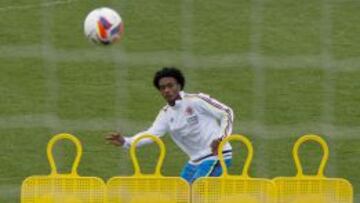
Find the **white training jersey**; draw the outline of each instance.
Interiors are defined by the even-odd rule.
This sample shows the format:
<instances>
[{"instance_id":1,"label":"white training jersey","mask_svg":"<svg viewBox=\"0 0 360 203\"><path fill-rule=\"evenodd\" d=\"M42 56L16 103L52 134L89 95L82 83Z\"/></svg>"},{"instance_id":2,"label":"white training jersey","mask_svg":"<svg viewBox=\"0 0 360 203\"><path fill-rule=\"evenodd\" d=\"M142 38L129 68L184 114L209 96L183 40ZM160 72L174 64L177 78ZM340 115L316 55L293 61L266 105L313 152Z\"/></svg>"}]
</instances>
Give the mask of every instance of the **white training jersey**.
<instances>
[{"instance_id":1,"label":"white training jersey","mask_svg":"<svg viewBox=\"0 0 360 203\"><path fill-rule=\"evenodd\" d=\"M148 130L139 133L132 137L126 137L124 147L128 149L135 138L144 134L151 134L160 137L167 133L169 133L174 141L189 157L191 162L205 157L209 157L212 153L210 145L213 140L227 136L232 133L233 115L232 109L218 101L203 93L195 94L189 94L184 92L180 92L181 99L177 100L176 101L174 106L166 105L159 113L156 119ZM144 139L138 143L137 147L152 142L150 139ZM228 142L224 147L223 151L230 151L231 147ZM217 158L213 156L212 158Z\"/></svg>"}]
</instances>

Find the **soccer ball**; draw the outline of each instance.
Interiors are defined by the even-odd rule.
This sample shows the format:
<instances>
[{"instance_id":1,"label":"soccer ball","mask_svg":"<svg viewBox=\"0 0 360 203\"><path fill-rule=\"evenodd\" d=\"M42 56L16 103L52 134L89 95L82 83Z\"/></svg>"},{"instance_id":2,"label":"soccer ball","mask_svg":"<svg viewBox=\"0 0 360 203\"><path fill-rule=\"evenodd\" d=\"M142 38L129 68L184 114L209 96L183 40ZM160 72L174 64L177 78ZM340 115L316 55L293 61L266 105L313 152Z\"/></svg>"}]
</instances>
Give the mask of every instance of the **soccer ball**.
<instances>
[{"instance_id":1,"label":"soccer ball","mask_svg":"<svg viewBox=\"0 0 360 203\"><path fill-rule=\"evenodd\" d=\"M111 44L117 41L121 38L124 31L124 24L120 16L117 12L110 8L102 7L103 8L98 8L90 12L87 16L84 22L84 31L85 35L88 39L96 44L100 44L107 45Z\"/></svg>"}]
</instances>

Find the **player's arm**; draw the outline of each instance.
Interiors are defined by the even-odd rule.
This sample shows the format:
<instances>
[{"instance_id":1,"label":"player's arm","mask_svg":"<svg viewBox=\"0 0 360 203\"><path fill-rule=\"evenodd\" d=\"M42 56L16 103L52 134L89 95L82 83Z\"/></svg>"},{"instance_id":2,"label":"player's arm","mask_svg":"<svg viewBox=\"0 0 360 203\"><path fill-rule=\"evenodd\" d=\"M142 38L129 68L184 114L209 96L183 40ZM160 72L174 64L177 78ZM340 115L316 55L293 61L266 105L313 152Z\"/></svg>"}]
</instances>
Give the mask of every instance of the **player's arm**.
<instances>
[{"instance_id":1,"label":"player's arm","mask_svg":"<svg viewBox=\"0 0 360 203\"><path fill-rule=\"evenodd\" d=\"M138 133L135 135L131 137L126 137L121 134L122 133L116 132L110 133L106 136L106 140L112 144L116 146L121 146L125 148L130 148L131 144L135 141L136 138L145 134L149 134L161 137L162 136L168 131L168 124L166 120L165 115L163 111L161 111L155 120L152 125L148 130ZM152 139L143 139L138 142L137 147L152 143Z\"/></svg>"},{"instance_id":2,"label":"player's arm","mask_svg":"<svg viewBox=\"0 0 360 203\"><path fill-rule=\"evenodd\" d=\"M212 116L219 121L220 125L220 134L218 138L212 141L211 145L210 146L214 154L217 154L217 150L218 146L222 139L231 134L232 132L233 123L234 117L233 111L231 108L224 104L212 98L207 95L201 94L199 94L199 100L198 105L202 112L207 114L210 116Z\"/></svg>"}]
</instances>

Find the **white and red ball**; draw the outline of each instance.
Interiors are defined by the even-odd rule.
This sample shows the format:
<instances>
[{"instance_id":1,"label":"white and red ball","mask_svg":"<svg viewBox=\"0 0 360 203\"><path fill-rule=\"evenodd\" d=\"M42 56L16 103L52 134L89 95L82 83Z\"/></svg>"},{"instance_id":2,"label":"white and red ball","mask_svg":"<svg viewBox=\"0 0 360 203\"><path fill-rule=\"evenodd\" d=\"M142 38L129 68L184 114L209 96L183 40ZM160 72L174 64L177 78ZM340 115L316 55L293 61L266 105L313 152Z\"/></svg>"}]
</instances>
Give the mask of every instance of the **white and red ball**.
<instances>
[{"instance_id":1,"label":"white and red ball","mask_svg":"<svg viewBox=\"0 0 360 203\"><path fill-rule=\"evenodd\" d=\"M97 44L101 44L108 45L113 43L117 41L121 38L124 31L124 24L121 17L117 12L112 9L105 7L101 7L103 8L98 8L90 12L87 16L84 23L84 32L86 37L91 41Z\"/></svg>"}]
</instances>

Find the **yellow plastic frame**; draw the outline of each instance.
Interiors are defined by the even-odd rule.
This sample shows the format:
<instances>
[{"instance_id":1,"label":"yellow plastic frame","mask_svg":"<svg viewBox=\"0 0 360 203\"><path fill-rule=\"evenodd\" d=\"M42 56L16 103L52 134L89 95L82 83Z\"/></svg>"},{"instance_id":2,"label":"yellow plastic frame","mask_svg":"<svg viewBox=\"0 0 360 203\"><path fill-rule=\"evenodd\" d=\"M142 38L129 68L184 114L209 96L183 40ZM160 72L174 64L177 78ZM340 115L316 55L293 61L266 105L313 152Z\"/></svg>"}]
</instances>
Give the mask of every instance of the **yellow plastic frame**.
<instances>
[{"instance_id":1,"label":"yellow plastic frame","mask_svg":"<svg viewBox=\"0 0 360 203\"><path fill-rule=\"evenodd\" d=\"M111 177L107 183L109 202L114 203L186 203L190 202L190 186L186 181L178 177L166 177L161 174L162 165L165 157L166 151L164 143L156 136L147 134L139 137L132 143L130 150L130 155L133 163L134 173L132 176L125 176ZM152 174L142 174L136 154L136 147L138 142L143 139L150 139L156 143L160 149L160 153L158 161L156 165L155 172Z\"/></svg>"},{"instance_id":2,"label":"yellow plastic frame","mask_svg":"<svg viewBox=\"0 0 360 203\"><path fill-rule=\"evenodd\" d=\"M77 203L81 202L94 203L103 203L107 202L106 193L106 186L102 179L95 177L82 177L78 175L77 169L79 165L82 154L82 146L80 141L73 135L65 133L61 133L54 136L49 142L47 146L47 155L51 170L50 174L46 176L30 176L23 181L21 192L21 203ZM56 166L52 152L53 146L61 140L70 140L76 147L77 152L72 167L70 174L58 174Z\"/></svg>"},{"instance_id":3,"label":"yellow plastic frame","mask_svg":"<svg viewBox=\"0 0 360 203\"><path fill-rule=\"evenodd\" d=\"M278 177L273 179L278 191L278 202L281 203L348 203L353 203L353 189L351 183L345 179L337 178L328 178L324 176L324 172L329 156L329 149L327 143L319 135L309 134L301 137L295 142L292 153L297 173L295 177ZM319 143L323 150L323 156L321 160L319 168L316 175L304 175L303 170L298 153L301 145L309 141L313 141Z\"/></svg>"},{"instance_id":4,"label":"yellow plastic frame","mask_svg":"<svg viewBox=\"0 0 360 203\"><path fill-rule=\"evenodd\" d=\"M218 157L223 170L221 177L202 177L195 181L192 186L192 203L237 203L241 202L252 203L276 203L276 193L274 183L268 179L256 178L251 178L248 173L253 157L253 148L251 143L245 136L236 134L226 137L220 144L218 148ZM229 175L222 152L225 144L231 141L240 141L246 145L248 152L241 175Z\"/></svg>"}]
</instances>

